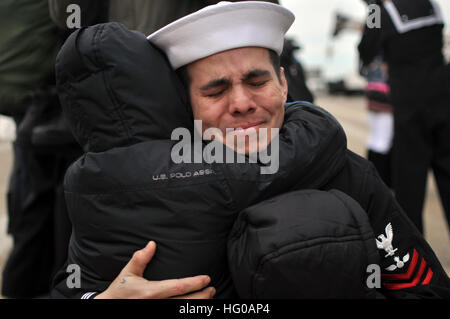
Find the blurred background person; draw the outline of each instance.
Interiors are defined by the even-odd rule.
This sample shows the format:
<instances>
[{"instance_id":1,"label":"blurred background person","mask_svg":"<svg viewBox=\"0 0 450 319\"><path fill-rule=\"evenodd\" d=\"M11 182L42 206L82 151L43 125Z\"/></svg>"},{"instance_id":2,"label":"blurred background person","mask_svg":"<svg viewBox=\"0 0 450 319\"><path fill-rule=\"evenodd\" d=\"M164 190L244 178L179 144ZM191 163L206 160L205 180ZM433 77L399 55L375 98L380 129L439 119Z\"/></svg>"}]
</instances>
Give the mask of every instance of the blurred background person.
<instances>
[{"instance_id":1,"label":"blurred background person","mask_svg":"<svg viewBox=\"0 0 450 319\"><path fill-rule=\"evenodd\" d=\"M389 88L388 81L387 64L383 62L382 55L378 55L371 61L360 62L360 74L365 78L366 84L364 92L366 99L368 113L369 135L366 148L366 158L373 163L386 185L391 187L391 151L393 136L393 114L389 99ZM335 21L332 33L332 39L334 39L342 33L348 31L360 33L364 28L364 22L350 17L338 12L335 16ZM366 4L370 4L370 0L363 0Z\"/></svg>"},{"instance_id":2,"label":"blurred background person","mask_svg":"<svg viewBox=\"0 0 450 319\"><path fill-rule=\"evenodd\" d=\"M284 68L285 72L286 79L288 83L288 102L297 101L307 101L313 104L314 100L314 97L311 91L307 86L305 73L302 65L298 59L296 58L295 53L301 49L294 39L286 38L284 42L284 47L280 59L280 65Z\"/></svg>"},{"instance_id":3,"label":"blurred background person","mask_svg":"<svg viewBox=\"0 0 450 319\"><path fill-rule=\"evenodd\" d=\"M0 113L12 117L16 124L16 139L13 144L13 166L7 193L8 231L13 240L13 245L2 273L2 295L12 298L32 298L49 294L51 279L56 270L66 258L68 240L70 232L61 182L67 167L81 152L68 130L60 132L56 141L41 139L47 133L44 129L48 123L61 112L55 86L54 71L55 57L65 36L50 19L47 0L5 0L0 2Z\"/></svg>"},{"instance_id":4,"label":"blurred background person","mask_svg":"<svg viewBox=\"0 0 450 319\"><path fill-rule=\"evenodd\" d=\"M393 137L393 113L389 98L389 86L387 82L387 66L383 61L382 56L377 56L370 64L361 66L361 74L366 78L367 84L365 92L367 104L369 123L369 138L367 144L367 159L374 164L381 177L387 186L391 187L391 152Z\"/></svg>"},{"instance_id":5,"label":"blurred background person","mask_svg":"<svg viewBox=\"0 0 450 319\"><path fill-rule=\"evenodd\" d=\"M444 68L443 43L443 31L444 23L439 7L433 0L390 0L388 1L374 1L380 10L381 23L380 27L366 27L358 48L363 64L369 64L381 51L388 66L391 103L394 111L394 132L392 172L393 176L393 185L398 201L421 232L423 232L423 209L428 170L432 168L448 223L450 223L450 143L448 139L450 135L450 93L444 81L432 81L437 73L441 73Z\"/></svg>"}]
</instances>

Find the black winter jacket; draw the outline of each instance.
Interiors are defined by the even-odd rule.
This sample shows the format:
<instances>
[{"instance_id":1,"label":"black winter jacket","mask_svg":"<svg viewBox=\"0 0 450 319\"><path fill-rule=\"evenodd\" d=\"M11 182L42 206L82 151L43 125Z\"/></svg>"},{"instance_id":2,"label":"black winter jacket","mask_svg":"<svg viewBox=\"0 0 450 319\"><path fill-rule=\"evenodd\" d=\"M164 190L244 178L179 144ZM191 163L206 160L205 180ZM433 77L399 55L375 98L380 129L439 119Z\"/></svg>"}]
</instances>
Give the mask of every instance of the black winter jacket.
<instances>
[{"instance_id":1,"label":"black winter jacket","mask_svg":"<svg viewBox=\"0 0 450 319\"><path fill-rule=\"evenodd\" d=\"M336 231L336 238L352 235L354 240L342 246L327 268L348 263L346 251L351 251L359 272L350 279L359 283L353 294L346 292L346 296L374 296L361 286L367 265L380 259L382 270L399 254L402 258L407 252L426 260L426 271L432 270L433 275L426 274L415 284L417 275L406 279L412 281L414 290L399 289L396 285L383 287L375 293L387 295L391 291L417 296L437 294L435 286L443 291L449 286L447 277L430 248L408 220L368 162L347 150L344 132L335 119L321 108L305 103L287 104L285 120L280 131L279 170L274 174L260 174L261 164L222 164L218 163L176 164L170 159L171 149L178 142L170 140L171 132L178 127L187 127L192 132L192 116L184 89L162 54L150 44L142 34L128 30L115 22L81 29L71 35L58 55L56 67L59 93L65 114L74 134L86 153L68 169L65 180L66 201L73 226L67 264L77 264L81 270L81 288L68 289L66 267L61 270L54 280L53 298L80 297L85 291L103 291L118 274L136 250L141 249L150 239L158 243L157 252L144 273L146 279L157 280L204 274L210 275L219 299L236 296L231 278L252 269L234 270L230 276L227 260L232 261L233 255L227 256L228 235L239 213L252 206L262 207L276 196L288 196L290 202L307 203L309 217L317 212L326 217L338 197L341 204L329 226L305 234L300 240L306 243L321 235ZM366 230L369 222L375 235L384 234L386 225L391 222L394 232L395 256L384 257L389 250L382 248L374 257L375 240L370 248L370 230L355 232L355 226ZM307 198L309 191L287 194L293 190L319 189L310 203ZM368 215L368 223L360 216L347 225L348 218L364 210ZM275 217L277 212L287 210L283 200L271 210ZM311 252L311 260L324 259L320 248ZM318 204L318 198L327 199L323 211ZM312 274L320 279L322 271ZM364 250L349 247L369 247ZM397 273L407 269L398 267ZM330 283L319 280L325 286ZM395 282L396 278L386 277Z\"/></svg>"}]
</instances>

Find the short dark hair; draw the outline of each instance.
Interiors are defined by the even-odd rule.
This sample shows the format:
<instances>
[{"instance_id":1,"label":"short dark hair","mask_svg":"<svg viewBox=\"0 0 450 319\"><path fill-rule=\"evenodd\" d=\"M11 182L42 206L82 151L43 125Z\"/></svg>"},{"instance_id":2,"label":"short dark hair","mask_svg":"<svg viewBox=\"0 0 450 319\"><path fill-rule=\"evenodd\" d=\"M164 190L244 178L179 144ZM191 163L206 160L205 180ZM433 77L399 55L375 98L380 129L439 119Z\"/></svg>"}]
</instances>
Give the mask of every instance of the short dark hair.
<instances>
[{"instance_id":1,"label":"short dark hair","mask_svg":"<svg viewBox=\"0 0 450 319\"><path fill-rule=\"evenodd\" d=\"M274 50L270 49L268 49L269 53L269 58L277 76L278 80L281 81L280 64L280 57ZM189 74L187 70L187 65L185 65L178 69L176 72L180 78L184 85L188 91L189 93L189 86L191 82L191 79Z\"/></svg>"}]
</instances>

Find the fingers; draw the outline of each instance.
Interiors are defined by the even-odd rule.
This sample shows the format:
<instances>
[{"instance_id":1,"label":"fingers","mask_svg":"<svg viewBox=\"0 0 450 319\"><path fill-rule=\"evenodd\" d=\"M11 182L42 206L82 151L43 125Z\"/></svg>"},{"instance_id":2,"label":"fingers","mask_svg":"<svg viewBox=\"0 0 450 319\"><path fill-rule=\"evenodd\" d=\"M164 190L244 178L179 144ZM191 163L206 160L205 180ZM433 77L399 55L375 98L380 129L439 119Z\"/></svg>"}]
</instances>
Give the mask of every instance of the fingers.
<instances>
[{"instance_id":1,"label":"fingers","mask_svg":"<svg viewBox=\"0 0 450 319\"><path fill-rule=\"evenodd\" d=\"M122 269L122 274L130 275L142 276L147 265L153 257L156 250L156 244L154 241L150 241L147 246L140 250L136 251L133 255L131 259L126 266Z\"/></svg>"},{"instance_id":2,"label":"fingers","mask_svg":"<svg viewBox=\"0 0 450 319\"><path fill-rule=\"evenodd\" d=\"M148 281L142 277L145 269L155 254L156 248L156 242L150 241L144 248L135 252L130 260L106 291L96 297L101 298L124 299L135 298L144 299L168 298L177 297L185 299L208 299L213 297L216 291L211 287L205 288L211 281L210 277L205 275L184 278L159 281Z\"/></svg>"},{"instance_id":3,"label":"fingers","mask_svg":"<svg viewBox=\"0 0 450 319\"><path fill-rule=\"evenodd\" d=\"M213 287L209 287L197 292L193 293L182 296L173 297L170 299L212 299L216 292L215 288Z\"/></svg>"},{"instance_id":4,"label":"fingers","mask_svg":"<svg viewBox=\"0 0 450 319\"><path fill-rule=\"evenodd\" d=\"M202 276L189 277L180 279L176 279L159 281L152 281L148 282L148 287L151 291L152 298L168 298L172 297L181 296L197 291L206 287L211 281L209 276L201 275Z\"/></svg>"}]
</instances>

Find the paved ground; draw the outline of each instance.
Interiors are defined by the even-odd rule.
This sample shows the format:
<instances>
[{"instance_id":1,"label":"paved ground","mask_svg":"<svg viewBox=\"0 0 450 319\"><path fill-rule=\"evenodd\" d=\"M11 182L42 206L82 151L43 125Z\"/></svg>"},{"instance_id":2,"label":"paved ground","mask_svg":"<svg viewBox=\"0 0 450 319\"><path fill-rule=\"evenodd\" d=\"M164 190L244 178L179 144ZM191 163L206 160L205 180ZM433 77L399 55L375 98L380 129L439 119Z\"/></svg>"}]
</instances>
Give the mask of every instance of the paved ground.
<instances>
[{"instance_id":1,"label":"paved ground","mask_svg":"<svg viewBox=\"0 0 450 319\"><path fill-rule=\"evenodd\" d=\"M317 104L325 108L333 114L340 122L346 131L348 139L348 147L355 152L363 156L365 155L365 145L367 137L367 115L363 97L342 97L318 96L316 100ZM450 274L450 238L443 212L432 176L430 175L424 213L425 219L425 236L445 268L448 274ZM12 240L6 233L7 218L6 211L6 194L7 184L12 164L11 143L1 139L2 136L10 140L11 132L0 132L0 272L2 270L12 244ZM9 130L10 127L0 118L0 130Z\"/></svg>"}]
</instances>

